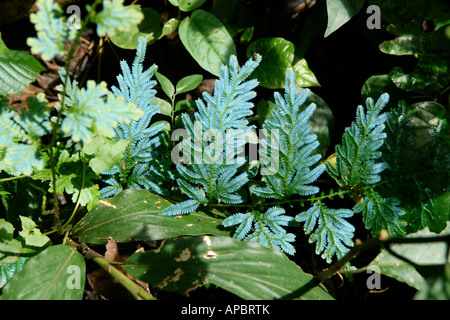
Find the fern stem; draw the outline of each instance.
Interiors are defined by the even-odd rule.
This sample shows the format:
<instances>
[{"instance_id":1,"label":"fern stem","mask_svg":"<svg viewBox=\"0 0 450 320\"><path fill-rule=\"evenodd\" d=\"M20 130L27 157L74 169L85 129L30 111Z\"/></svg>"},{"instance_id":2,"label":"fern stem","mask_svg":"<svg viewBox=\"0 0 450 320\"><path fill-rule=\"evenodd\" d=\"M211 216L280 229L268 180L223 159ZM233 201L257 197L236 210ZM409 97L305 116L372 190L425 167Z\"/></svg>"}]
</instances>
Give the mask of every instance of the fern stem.
<instances>
[{"instance_id":1,"label":"fern stem","mask_svg":"<svg viewBox=\"0 0 450 320\"><path fill-rule=\"evenodd\" d=\"M22 175L18 176L16 176L5 178L0 179L0 183L3 182L14 180L21 179L26 177L28 176Z\"/></svg>"},{"instance_id":2,"label":"fern stem","mask_svg":"<svg viewBox=\"0 0 450 320\"><path fill-rule=\"evenodd\" d=\"M280 205L296 203L303 203L319 201L327 199L331 199L337 196L342 196L346 194L352 193L353 189L349 189L345 190L343 189L336 192L331 193L322 195L317 197L315 196L309 198L301 199L290 199L282 200L271 202L266 202L254 204L233 204L232 207L243 208L248 208L255 209L263 207L270 207ZM212 203L208 206L215 207L230 207L230 204L218 203Z\"/></svg>"}]
</instances>

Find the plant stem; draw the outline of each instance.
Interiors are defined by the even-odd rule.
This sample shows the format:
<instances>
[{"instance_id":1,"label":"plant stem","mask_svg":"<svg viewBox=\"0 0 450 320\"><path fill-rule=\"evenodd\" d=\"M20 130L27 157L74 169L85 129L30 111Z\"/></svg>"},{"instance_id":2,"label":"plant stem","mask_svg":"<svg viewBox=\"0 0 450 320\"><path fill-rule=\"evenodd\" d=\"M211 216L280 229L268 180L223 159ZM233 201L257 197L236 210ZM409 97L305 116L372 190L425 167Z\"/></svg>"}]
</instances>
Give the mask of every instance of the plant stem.
<instances>
[{"instance_id":1,"label":"plant stem","mask_svg":"<svg viewBox=\"0 0 450 320\"><path fill-rule=\"evenodd\" d=\"M110 261L103 256L98 253L90 248L84 243L77 244L68 238L66 244L77 247L82 253L85 258L93 261L114 278L125 288L132 294L135 299L140 300L156 300L156 298L136 283L129 278L127 276L114 266L112 261Z\"/></svg>"}]
</instances>

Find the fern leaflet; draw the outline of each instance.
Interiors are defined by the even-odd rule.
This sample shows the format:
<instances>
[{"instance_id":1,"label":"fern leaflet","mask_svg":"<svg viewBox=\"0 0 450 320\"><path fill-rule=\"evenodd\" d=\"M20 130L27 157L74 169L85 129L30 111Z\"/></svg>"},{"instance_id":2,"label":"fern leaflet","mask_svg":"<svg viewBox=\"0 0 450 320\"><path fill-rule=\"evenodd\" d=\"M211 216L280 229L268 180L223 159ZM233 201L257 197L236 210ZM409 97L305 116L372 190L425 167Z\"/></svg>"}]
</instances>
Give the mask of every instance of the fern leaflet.
<instances>
[{"instance_id":1,"label":"fern leaflet","mask_svg":"<svg viewBox=\"0 0 450 320\"><path fill-rule=\"evenodd\" d=\"M353 246L353 239L354 227L344 219L353 216L353 211L348 209L333 209L326 207L321 201L316 201L312 207L308 210L298 214L295 218L296 221L301 222L305 222L305 234L311 234L309 241L311 243L316 243L316 253L321 255L329 264L335 254L338 260L345 255L349 248Z\"/></svg>"}]
</instances>

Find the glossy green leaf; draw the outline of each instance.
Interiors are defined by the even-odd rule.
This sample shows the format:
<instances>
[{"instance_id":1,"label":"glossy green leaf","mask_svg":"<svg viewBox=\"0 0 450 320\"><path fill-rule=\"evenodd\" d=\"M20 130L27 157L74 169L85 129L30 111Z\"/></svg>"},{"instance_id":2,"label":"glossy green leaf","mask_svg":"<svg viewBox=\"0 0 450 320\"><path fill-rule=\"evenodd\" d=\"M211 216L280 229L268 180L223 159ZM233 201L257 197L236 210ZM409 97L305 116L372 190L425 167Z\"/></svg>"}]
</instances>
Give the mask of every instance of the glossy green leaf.
<instances>
[{"instance_id":1,"label":"glossy green leaf","mask_svg":"<svg viewBox=\"0 0 450 320\"><path fill-rule=\"evenodd\" d=\"M46 249L31 259L24 265L22 270L13 277L3 288L0 298L3 300L80 300L83 296L85 281L85 274L86 268L84 258L76 250L65 245L56 245Z\"/></svg>"},{"instance_id":2,"label":"glossy green leaf","mask_svg":"<svg viewBox=\"0 0 450 320\"><path fill-rule=\"evenodd\" d=\"M380 254L369 264L368 268L407 284L417 289L424 289L427 285L424 277L410 264L392 255L383 249ZM419 265L424 266L438 266L446 263L446 242L426 242L424 243L394 244L390 247L394 252ZM437 236L426 228L422 230L406 236L406 238L423 238ZM446 229L438 235L450 235L450 224L448 223Z\"/></svg>"},{"instance_id":3,"label":"glossy green leaf","mask_svg":"<svg viewBox=\"0 0 450 320\"><path fill-rule=\"evenodd\" d=\"M127 32L117 32L109 36L112 42L116 45L121 48L128 49L136 49L138 45L138 38L143 36L146 40L148 46L153 43L159 39L162 33L161 22L160 16L158 12L151 8L142 8L141 10L139 5L132 5L144 14L144 18L140 24L132 25L130 30Z\"/></svg>"},{"instance_id":4,"label":"glossy green leaf","mask_svg":"<svg viewBox=\"0 0 450 320\"><path fill-rule=\"evenodd\" d=\"M296 79L296 85L300 87L320 86L313 72L311 72L305 59L301 59L293 65L295 54L295 47L293 43L283 38L261 38L251 43L247 49L247 57L249 58L255 53L259 54L263 57L260 65L252 72L252 77L257 78L261 86L272 89L284 88L285 82L286 70L289 66L294 68Z\"/></svg>"},{"instance_id":5,"label":"glossy green leaf","mask_svg":"<svg viewBox=\"0 0 450 320\"><path fill-rule=\"evenodd\" d=\"M229 231L223 231L220 226L223 218L219 218L220 213L214 210L210 212L214 217L203 212L197 211L186 216L168 217L159 214L162 209L171 206L170 202L157 195L153 194L146 190L133 190L129 189L122 192L117 196L99 201L96 205L72 230L72 235L83 242L94 244L106 243L109 236L120 242L158 240L185 235L199 235L204 234L229 235Z\"/></svg>"},{"instance_id":6,"label":"glossy green leaf","mask_svg":"<svg viewBox=\"0 0 450 320\"><path fill-rule=\"evenodd\" d=\"M89 165L96 174L101 174L101 173L111 169L115 165L123 158L123 154L127 147L131 139L124 140L122 139L116 140L112 140L108 138L101 136L95 136L90 142L84 145L82 151L87 154L92 154L96 156L89 161Z\"/></svg>"},{"instance_id":7,"label":"glossy green leaf","mask_svg":"<svg viewBox=\"0 0 450 320\"><path fill-rule=\"evenodd\" d=\"M410 73L405 73L401 67L395 67L389 74L390 78L395 84L399 88L408 92L413 91L422 94L433 94L440 90L447 85L450 79L450 74L447 60L441 56L436 54L424 54L420 56L417 67Z\"/></svg>"},{"instance_id":8,"label":"glossy green leaf","mask_svg":"<svg viewBox=\"0 0 450 320\"><path fill-rule=\"evenodd\" d=\"M250 58L255 53L262 55L262 60L259 66L253 71L252 76L258 80L261 86L273 89L284 88L286 75L286 69L291 66L294 58L295 46L289 41L282 38L262 38L252 42L247 49L247 57Z\"/></svg>"},{"instance_id":9,"label":"glossy green leaf","mask_svg":"<svg viewBox=\"0 0 450 320\"><path fill-rule=\"evenodd\" d=\"M184 93L190 91L194 89L202 82L204 76L195 74L196 75L193 75L187 76L181 79L176 85L176 94L179 94Z\"/></svg>"},{"instance_id":10,"label":"glossy green leaf","mask_svg":"<svg viewBox=\"0 0 450 320\"><path fill-rule=\"evenodd\" d=\"M175 93L175 88L171 81L165 76L158 72L155 72L155 75L163 90L169 98L170 99L172 100Z\"/></svg>"},{"instance_id":11,"label":"glossy green leaf","mask_svg":"<svg viewBox=\"0 0 450 320\"><path fill-rule=\"evenodd\" d=\"M198 9L192 13L190 17L186 17L181 23L179 27L179 35L182 42L186 49L202 68L215 75L219 76L221 65L228 64L229 57L236 54L236 48L232 38L223 24L215 16L208 12Z\"/></svg>"},{"instance_id":12,"label":"glossy green leaf","mask_svg":"<svg viewBox=\"0 0 450 320\"><path fill-rule=\"evenodd\" d=\"M175 6L179 7L181 11L189 12L194 10L201 6L206 0L169 0L170 3Z\"/></svg>"},{"instance_id":13,"label":"glossy green leaf","mask_svg":"<svg viewBox=\"0 0 450 320\"><path fill-rule=\"evenodd\" d=\"M421 27L419 23L411 23L404 25L388 25L385 30L397 36L394 40L385 41L381 43L379 47L381 51L387 54L398 55L411 55L421 53L424 51L424 37L428 34L424 34Z\"/></svg>"},{"instance_id":14,"label":"glossy green leaf","mask_svg":"<svg viewBox=\"0 0 450 320\"><path fill-rule=\"evenodd\" d=\"M327 6L328 17L328 21L327 28L325 32L325 37L329 36L330 34L334 32L347 22L354 16L357 14L364 4L364 0L355 0L351 1L347 0L326 0Z\"/></svg>"},{"instance_id":15,"label":"glossy green leaf","mask_svg":"<svg viewBox=\"0 0 450 320\"><path fill-rule=\"evenodd\" d=\"M164 241L160 249L141 253L134 253L126 262L125 270L137 278L165 290L187 295L193 290L207 283L211 283L223 288L244 299L263 300L290 298L295 291L299 292L299 299L333 299L322 286L317 286L300 294L303 288L313 279L311 275L304 273L301 268L287 258L284 254L277 250L265 247L256 242L240 241L227 237L200 236L196 237L185 237Z\"/></svg>"},{"instance_id":16,"label":"glossy green leaf","mask_svg":"<svg viewBox=\"0 0 450 320\"><path fill-rule=\"evenodd\" d=\"M7 96L11 94L20 94L22 90L29 87L30 83L34 81L38 74L38 73L46 69L32 56L24 51L9 50L1 38L1 32L0 35L0 96Z\"/></svg>"}]
</instances>

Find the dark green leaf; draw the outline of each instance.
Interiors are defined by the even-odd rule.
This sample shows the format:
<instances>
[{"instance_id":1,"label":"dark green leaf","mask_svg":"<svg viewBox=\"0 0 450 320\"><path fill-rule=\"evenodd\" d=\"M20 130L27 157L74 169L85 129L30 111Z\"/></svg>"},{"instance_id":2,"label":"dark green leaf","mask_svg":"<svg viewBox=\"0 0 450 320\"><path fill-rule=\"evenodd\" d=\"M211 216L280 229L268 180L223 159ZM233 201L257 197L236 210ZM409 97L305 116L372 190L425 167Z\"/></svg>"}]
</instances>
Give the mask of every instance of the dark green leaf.
<instances>
[{"instance_id":1,"label":"dark green leaf","mask_svg":"<svg viewBox=\"0 0 450 320\"><path fill-rule=\"evenodd\" d=\"M83 242L97 244L106 243L108 237L112 237L118 242L127 242L141 240L160 240L185 235L199 235L204 234L227 235L230 232L220 230L222 219L217 218L218 212L212 210L213 217L203 212L197 211L189 215L173 217L161 216L159 211L173 204L157 195L153 194L146 190L133 190L129 189L112 198L101 200L95 206L72 230L72 235L78 238Z\"/></svg>"},{"instance_id":2,"label":"dark green leaf","mask_svg":"<svg viewBox=\"0 0 450 320\"><path fill-rule=\"evenodd\" d=\"M231 55L236 55L236 48L232 38L223 24L215 16L208 12L198 9L192 13L190 17L186 17L181 23L179 27L179 35L182 42L186 49L202 68L219 77L221 65L228 64L228 60Z\"/></svg>"},{"instance_id":3,"label":"dark green leaf","mask_svg":"<svg viewBox=\"0 0 450 320\"><path fill-rule=\"evenodd\" d=\"M242 298L258 300L281 299L289 296L295 291L299 291L312 281L312 276L305 273L294 263L278 250L267 248L258 243L246 241L240 241L227 237L220 237L205 236L201 237L185 237L167 241L157 250L133 254L126 262L125 270L137 278L165 290L171 291L186 295L191 291L207 283L212 283L229 291ZM318 286L299 294L299 299L333 299L322 286Z\"/></svg>"},{"instance_id":4,"label":"dark green leaf","mask_svg":"<svg viewBox=\"0 0 450 320\"><path fill-rule=\"evenodd\" d=\"M417 289L422 289L426 288L426 282L423 276L410 264L392 255L383 249L380 254L369 264L369 268L374 265L377 269L371 269L405 283ZM423 243L395 244L390 247L394 252L419 265L443 265L446 261L446 246L445 242ZM425 238L437 235L431 232L428 228L406 236L406 238ZM450 234L450 228L448 224L447 227L440 235L444 236Z\"/></svg>"},{"instance_id":5,"label":"dark green leaf","mask_svg":"<svg viewBox=\"0 0 450 320\"><path fill-rule=\"evenodd\" d=\"M327 0L328 23L327 28L325 32L325 37L329 36L330 34L334 32L347 22L354 16L357 14L364 4L364 0L355 0L351 1L347 0Z\"/></svg>"},{"instance_id":6,"label":"dark green leaf","mask_svg":"<svg viewBox=\"0 0 450 320\"><path fill-rule=\"evenodd\" d=\"M31 259L24 265L22 270L18 273L7 283L3 289L3 293L0 297L3 300L80 300L83 296L85 281L85 262L83 257L76 250L65 245L56 245L48 248Z\"/></svg>"},{"instance_id":7,"label":"dark green leaf","mask_svg":"<svg viewBox=\"0 0 450 320\"><path fill-rule=\"evenodd\" d=\"M0 96L7 96L11 94L20 94L24 88L28 88L30 83L34 81L38 74L38 73L46 69L32 56L23 51L8 49L1 38L1 32L0 35Z\"/></svg>"}]
</instances>

